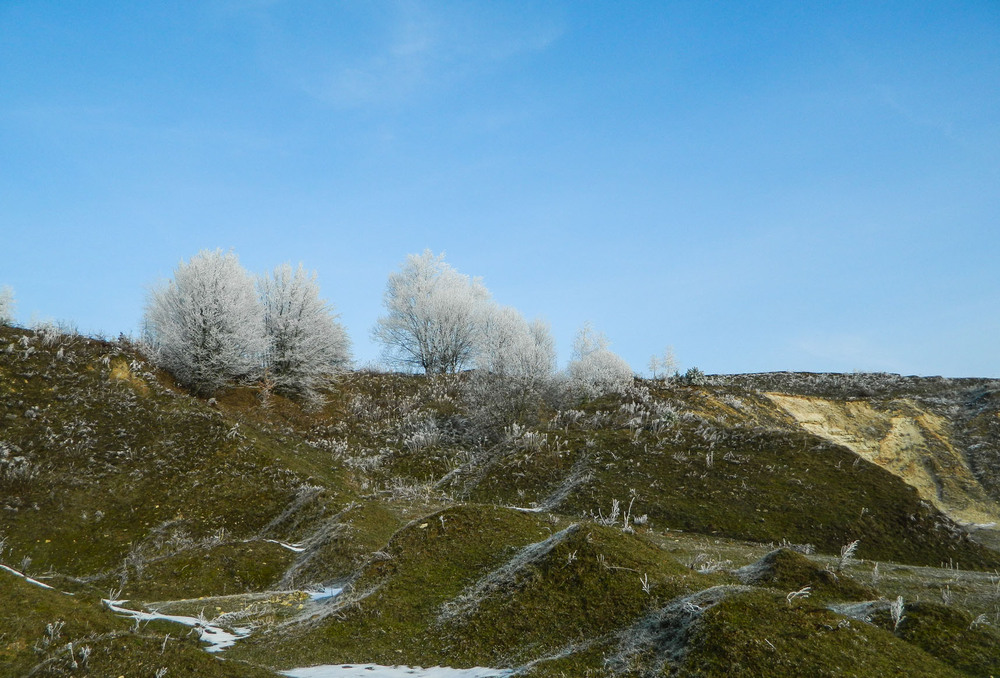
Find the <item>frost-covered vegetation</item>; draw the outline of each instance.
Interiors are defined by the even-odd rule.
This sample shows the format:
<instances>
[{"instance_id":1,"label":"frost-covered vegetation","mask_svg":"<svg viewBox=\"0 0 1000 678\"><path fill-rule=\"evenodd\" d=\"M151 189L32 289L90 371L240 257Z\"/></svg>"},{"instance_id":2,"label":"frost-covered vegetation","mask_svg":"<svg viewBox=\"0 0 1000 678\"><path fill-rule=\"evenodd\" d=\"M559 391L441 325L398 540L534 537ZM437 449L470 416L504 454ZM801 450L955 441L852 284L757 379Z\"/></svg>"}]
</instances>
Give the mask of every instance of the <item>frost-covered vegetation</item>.
<instances>
[{"instance_id":1,"label":"frost-covered vegetation","mask_svg":"<svg viewBox=\"0 0 1000 678\"><path fill-rule=\"evenodd\" d=\"M399 366L420 369L427 373L453 373L473 363L491 295L480 280L461 274L445 262L443 255L434 255L428 250L421 255L409 255L399 271L390 274L384 295L385 315L380 317L372 335L385 346L387 360Z\"/></svg>"},{"instance_id":2,"label":"frost-covered vegetation","mask_svg":"<svg viewBox=\"0 0 1000 678\"><path fill-rule=\"evenodd\" d=\"M572 387L588 397L596 397L606 393L622 393L631 385L633 379L632 370L626 362L608 349L609 342L606 336L593 330L589 325L585 325L580 331L574 343L573 358L568 367L568 375Z\"/></svg>"},{"instance_id":3,"label":"frost-covered vegetation","mask_svg":"<svg viewBox=\"0 0 1000 678\"><path fill-rule=\"evenodd\" d=\"M258 383L266 395L272 391L315 401L324 382L350 367L349 338L327 302L321 300L315 274L286 264L256 279L240 265L236 254L205 250L178 266L173 278L150 292L144 319L144 336L150 357L184 386L202 396L212 396L228 385ZM477 381L469 391L497 402L511 400L516 410L523 405L525 393L533 397L557 387L555 343L545 320L527 321L517 309L496 303L480 279L463 275L429 250L420 255L409 255L399 270L389 275L384 297L385 314L379 318L371 335L383 345L386 363L403 370L445 375L474 369ZM609 340L586 325L581 331L563 385L584 398L619 391L632 382L632 370L624 360L609 350Z\"/></svg>"},{"instance_id":4,"label":"frost-covered vegetation","mask_svg":"<svg viewBox=\"0 0 1000 678\"><path fill-rule=\"evenodd\" d=\"M265 378L273 380L275 391L314 398L324 380L346 369L350 361L350 343L345 330L336 320L331 308L320 297L315 273L309 275L301 265L295 270L288 264L275 268L272 274L258 279L258 289L263 309L264 332L267 342L263 362Z\"/></svg>"},{"instance_id":5,"label":"frost-covered vegetation","mask_svg":"<svg viewBox=\"0 0 1000 678\"><path fill-rule=\"evenodd\" d=\"M145 316L145 334L157 362L172 373L179 382L200 394L211 395L228 383L257 377L266 345L262 312L252 276L241 266L235 253L203 251L177 267L171 280L150 293Z\"/></svg>"},{"instance_id":6,"label":"frost-covered vegetation","mask_svg":"<svg viewBox=\"0 0 1000 678\"><path fill-rule=\"evenodd\" d=\"M459 273L444 261L444 255L435 255L428 250L420 255L409 255L398 272L390 274L384 298L386 314L379 319L372 335L383 345L387 362L400 367L421 370L428 374L454 373L466 368L473 368L482 373L525 383L531 388L553 377L556 365L555 347L548 325L540 318L529 323L515 308L497 304L480 280Z\"/></svg>"},{"instance_id":7,"label":"frost-covered vegetation","mask_svg":"<svg viewBox=\"0 0 1000 678\"><path fill-rule=\"evenodd\" d=\"M459 274L430 252L411 257L390 280L377 334L402 372L351 371L346 334L306 269L283 266L260 278L246 272L232 253L201 252L149 297L147 342L94 340L51 324L0 327L0 676L140 675L263 676L316 664L494 667L497 674L533 676L775 676L854 675L982 676L1000 673L1000 530L957 521L970 506L947 503L880 458L900 445L937 489L961 470L965 497L975 497L977 515L1000 515L1000 381L903 378L896 375L706 375L694 367L679 375L671 351L651 362L654 379L637 379L600 333L585 324L566 372L558 373L549 327L493 300L481 282ZM201 649L211 636L227 640L221 663ZM811 404L801 421L790 415L789 402Z\"/></svg>"},{"instance_id":8,"label":"frost-covered vegetation","mask_svg":"<svg viewBox=\"0 0 1000 678\"><path fill-rule=\"evenodd\" d=\"M349 344L345 330L336 320L329 305L320 299L315 276L286 264L255 280L239 263L236 254L204 250L176 268L173 279L152 291L147 302L144 326L150 355L182 384L200 395L212 395L228 384L259 380L276 391L314 397L321 381L344 369L350 363Z\"/></svg>"},{"instance_id":9,"label":"frost-covered vegetation","mask_svg":"<svg viewBox=\"0 0 1000 678\"><path fill-rule=\"evenodd\" d=\"M479 368L457 374L350 372L315 385L323 397L307 404L277 388L263 401L260 384L229 384L211 402L190 394L126 340L103 342L71 333L3 326L0 337L0 676L133 675L276 676L275 670L319 664L490 666L528 676L735 675L835 675L847 659L857 675L988 675L1000 669L1000 556L886 470L796 425L749 377L654 380L622 379L612 391L589 397L554 378L532 385L519 377ZM995 439L1000 385L986 380L894 380L899 388L870 403L908 417L898 399L916 399L922 411L949 418L948 444ZM766 375L757 385L793 393L853 379ZM218 662L199 648L199 635L241 635Z\"/></svg>"},{"instance_id":10,"label":"frost-covered vegetation","mask_svg":"<svg viewBox=\"0 0 1000 678\"><path fill-rule=\"evenodd\" d=\"M0 324L11 324L14 318L15 300L13 290L10 286L2 286L0 289Z\"/></svg>"}]
</instances>

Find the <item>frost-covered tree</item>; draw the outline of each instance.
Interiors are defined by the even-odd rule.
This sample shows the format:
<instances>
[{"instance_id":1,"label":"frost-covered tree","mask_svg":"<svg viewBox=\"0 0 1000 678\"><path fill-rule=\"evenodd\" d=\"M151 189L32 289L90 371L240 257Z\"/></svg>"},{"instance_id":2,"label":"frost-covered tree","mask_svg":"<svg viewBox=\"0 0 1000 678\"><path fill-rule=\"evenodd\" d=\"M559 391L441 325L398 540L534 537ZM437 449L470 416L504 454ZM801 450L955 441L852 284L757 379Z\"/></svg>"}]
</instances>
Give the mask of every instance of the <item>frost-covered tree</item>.
<instances>
[{"instance_id":1,"label":"frost-covered tree","mask_svg":"<svg viewBox=\"0 0 1000 678\"><path fill-rule=\"evenodd\" d=\"M530 423L537 417L540 403L552 382L555 368L555 352L554 343L547 324L539 319L529 324L515 308L492 305L487 314L476 355L476 369L465 383L463 391L471 421L478 431L487 436L498 433L513 422Z\"/></svg>"},{"instance_id":2,"label":"frost-covered tree","mask_svg":"<svg viewBox=\"0 0 1000 678\"><path fill-rule=\"evenodd\" d=\"M706 376L702 370L696 367L691 367L686 372L684 376L684 381L688 384L694 386L701 386L706 384L707 380Z\"/></svg>"},{"instance_id":3,"label":"frost-covered tree","mask_svg":"<svg viewBox=\"0 0 1000 678\"><path fill-rule=\"evenodd\" d=\"M385 315L379 318L373 332L373 337L384 345L386 359L391 363L411 369L422 369L427 373L453 373L472 363L475 357L491 295L478 279L461 274L444 261L444 255L434 255L429 249L420 255L409 254L399 271L390 274L384 296Z\"/></svg>"},{"instance_id":4,"label":"frost-covered tree","mask_svg":"<svg viewBox=\"0 0 1000 678\"><path fill-rule=\"evenodd\" d=\"M536 381L548 379L555 370L555 346L547 324L541 320L536 320L529 324L515 308L495 305L488 310L476 358L476 367L492 374L524 381Z\"/></svg>"},{"instance_id":5,"label":"frost-covered tree","mask_svg":"<svg viewBox=\"0 0 1000 678\"><path fill-rule=\"evenodd\" d=\"M663 379L671 377L677 370L678 364L672 347L667 347L661 356L652 356L648 364L652 379Z\"/></svg>"},{"instance_id":6,"label":"frost-covered tree","mask_svg":"<svg viewBox=\"0 0 1000 678\"><path fill-rule=\"evenodd\" d=\"M257 283L263 311L264 330L268 342L264 357L264 366L277 391L310 398L315 397L317 387L328 377L344 369L350 362L349 340L343 327L336 319L331 307L319 297L319 288L315 273L309 274L301 264L296 270L287 264L276 268L271 274L260 277Z\"/></svg>"},{"instance_id":7,"label":"frost-covered tree","mask_svg":"<svg viewBox=\"0 0 1000 678\"><path fill-rule=\"evenodd\" d=\"M633 381L633 371L625 360L608 349L609 341L603 333L596 332L588 323L581 328L574 342L573 358L567 368L570 386L587 397L596 397L608 393L624 391Z\"/></svg>"},{"instance_id":8,"label":"frost-covered tree","mask_svg":"<svg viewBox=\"0 0 1000 678\"><path fill-rule=\"evenodd\" d=\"M253 279L240 264L235 254L204 250L186 262L182 261L175 270L173 279L153 290L148 296L145 313L145 328L147 341L158 364L172 373L179 382L201 395L210 395L229 382L259 376L266 344L262 311Z\"/></svg>"},{"instance_id":9,"label":"frost-covered tree","mask_svg":"<svg viewBox=\"0 0 1000 678\"><path fill-rule=\"evenodd\" d=\"M4 286L0 288L0 324L12 324L14 319L15 300L13 290L10 286Z\"/></svg>"}]
</instances>

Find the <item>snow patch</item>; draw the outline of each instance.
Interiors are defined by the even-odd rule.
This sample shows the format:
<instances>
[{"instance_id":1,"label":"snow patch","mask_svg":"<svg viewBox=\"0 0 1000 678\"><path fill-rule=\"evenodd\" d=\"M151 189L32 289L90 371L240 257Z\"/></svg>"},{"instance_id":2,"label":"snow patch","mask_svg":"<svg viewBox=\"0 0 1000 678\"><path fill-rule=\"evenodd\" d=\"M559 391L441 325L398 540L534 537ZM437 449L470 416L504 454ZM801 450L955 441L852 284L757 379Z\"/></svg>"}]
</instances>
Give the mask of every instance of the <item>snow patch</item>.
<instances>
[{"instance_id":1,"label":"snow patch","mask_svg":"<svg viewBox=\"0 0 1000 678\"><path fill-rule=\"evenodd\" d=\"M27 576L27 575L7 566L0 564L0 569L4 570L24 579L30 583L43 588L54 590L53 587L44 583Z\"/></svg>"},{"instance_id":2,"label":"snow patch","mask_svg":"<svg viewBox=\"0 0 1000 678\"><path fill-rule=\"evenodd\" d=\"M384 666L371 664L357 665L339 665L323 665L287 670L279 673L290 678L501 678L512 675L513 671L508 669L497 669L477 667L466 669L456 669L444 667L434 667L428 668L401 666Z\"/></svg>"},{"instance_id":3,"label":"snow patch","mask_svg":"<svg viewBox=\"0 0 1000 678\"><path fill-rule=\"evenodd\" d=\"M270 539L265 539L264 542L274 543L285 548L294 552L299 553L305 551L306 547L301 544L296 544L284 542L278 540Z\"/></svg>"},{"instance_id":4,"label":"snow patch","mask_svg":"<svg viewBox=\"0 0 1000 678\"><path fill-rule=\"evenodd\" d=\"M340 594L344 590L339 587L325 587L320 590L314 591L308 591L309 596L312 601L317 601L332 598Z\"/></svg>"},{"instance_id":5,"label":"snow patch","mask_svg":"<svg viewBox=\"0 0 1000 678\"><path fill-rule=\"evenodd\" d=\"M138 621L148 621L161 620L170 621L194 628L200 633L200 640L209 644L205 651L212 653L219 652L230 647L238 640L249 635L252 629L247 628L235 627L228 631L219 627L213 626L202 619L177 615L166 615L153 612L146 612L127 609L120 605L127 602L127 600L112 601L104 599L103 603L111 610Z\"/></svg>"}]
</instances>

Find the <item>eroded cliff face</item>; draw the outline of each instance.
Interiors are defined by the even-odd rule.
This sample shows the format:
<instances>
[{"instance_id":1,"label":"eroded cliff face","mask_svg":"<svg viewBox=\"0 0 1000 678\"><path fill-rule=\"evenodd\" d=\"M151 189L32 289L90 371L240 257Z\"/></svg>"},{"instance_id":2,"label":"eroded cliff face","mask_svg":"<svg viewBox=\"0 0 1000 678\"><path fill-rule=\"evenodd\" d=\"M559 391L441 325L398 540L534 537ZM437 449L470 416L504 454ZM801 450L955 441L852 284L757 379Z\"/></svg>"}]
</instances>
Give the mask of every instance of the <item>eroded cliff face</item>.
<instances>
[{"instance_id":1,"label":"eroded cliff face","mask_svg":"<svg viewBox=\"0 0 1000 678\"><path fill-rule=\"evenodd\" d=\"M883 405L865 401L847 401L766 392L768 398L796 421L806 431L852 450L861 457L884 468L913 486L921 497L958 522L979 524L1000 522L1000 504L990 498L971 468L957 440L953 425L944 417L929 411L910 399L894 400Z\"/></svg>"}]
</instances>

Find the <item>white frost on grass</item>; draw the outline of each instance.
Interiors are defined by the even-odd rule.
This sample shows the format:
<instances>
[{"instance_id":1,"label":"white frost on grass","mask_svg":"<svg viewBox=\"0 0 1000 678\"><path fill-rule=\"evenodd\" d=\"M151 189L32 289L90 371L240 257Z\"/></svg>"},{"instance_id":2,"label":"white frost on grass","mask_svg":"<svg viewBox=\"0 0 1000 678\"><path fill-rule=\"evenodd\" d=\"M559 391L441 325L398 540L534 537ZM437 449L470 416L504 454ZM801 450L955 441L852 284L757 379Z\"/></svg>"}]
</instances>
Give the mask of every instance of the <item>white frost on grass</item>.
<instances>
[{"instance_id":1,"label":"white frost on grass","mask_svg":"<svg viewBox=\"0 0 1000 678\"><path fill-rule=\"evenodd\" d=\"M28 582L40 587L54 590L53 587L44 583L27 576L25 574L7 566L0 564L0 569L4 570L24 579Z\"/></svg>"},{"instance_id":2,"label":"white frost on grass","mask_svg":"<svg viewBox=\"0 0 1000 678\"><path fill-rule=\"evenodd\" d=\"M467 616L474 612L483 600L515 587L520 579L525 576L527 568L547 557L555 547L576 533L580 528L579 523L573 523L566 528L542 541L525 546L506 562L483 577L473 585L467 587L459 595L443 604L438 615L438 621L443 622L453 619Z\"/></svg>"},{"instance_id":3,"label":"white frost on grass","mask_svg":"<svg viewBox=\"0 0 1000 678\"><path fill-rule=\"evenodd\" d=\"M475 667L467 669L456 669L444 667L434 667L428 668L401 666L392 667L369 664L363 665L323 665L287 670L279 673L290 678L503 678L512 674L512 670Z\"/></svg>"},{"instance_id":4,"label":"white frost on grass","mask_svg":"<svg viewBox=\"0 0 1000 678\"><path fill-rule=\"evenodd\" d=\"M511 510L526 513L540 513L546 510L542 507L536 507L528 508L524 507L508 506L503 507Z\"/></svg>"},{"instance_id":5,"label":"white frost on grass","mask_svg":"<svg viewBox=\"0 0 1000 678\"><path fill-rule=\"evenodd\" d=\"M114 601L103 599L104 604L111 610L140 622L147 621L161 620L170 621L194 628L199 631L201 641L209 643L206 651L213 653L221 651L231 646L238 640L249 635L251 631L249 628L235 627L230 631L208 624L203 620L192 617L176 615L169 615L132 610L120 606L128 600L118 600Z\"/></svg>"},{"instance_id":6,"label":"white frost on grass","mask_svg":"<svg viewBox=\"0 0 1000 678\"><path fill-rule=\"evenodd\" d=\"M301 544L296 544L284 542L278 540L270 539L266 539L263 541L277 544L285 548L294 552L299 553L305 551L306 547Z\"/></svg>"}]
</instances>

